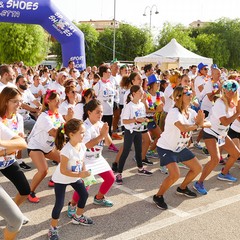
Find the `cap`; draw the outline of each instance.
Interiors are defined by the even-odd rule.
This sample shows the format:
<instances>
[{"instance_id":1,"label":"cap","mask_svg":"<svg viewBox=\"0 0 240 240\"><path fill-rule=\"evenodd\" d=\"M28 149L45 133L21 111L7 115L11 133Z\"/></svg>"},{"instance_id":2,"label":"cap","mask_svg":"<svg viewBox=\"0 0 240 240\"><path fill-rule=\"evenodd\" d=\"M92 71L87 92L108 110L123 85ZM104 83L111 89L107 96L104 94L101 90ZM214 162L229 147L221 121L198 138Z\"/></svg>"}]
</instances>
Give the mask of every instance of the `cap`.
<instances>
[{"instance_id":1,"label":"cap","mask_svg":"<svg viewBox=\"0 0 240 240\"><path fill-rule=\"evenodd\" d=\"M203 64L202 62L198 64L198 71L201 71L204 67L209 66L207 64Z\"/></svg>"},{"instance_id":2,"label":"cap","mask_svg":"<svg viewBox=\"0 0 240 240\"><path fill-rule=\"evenodd\" d=\"M156 82L160 83L160 80L156 79L158 78L153 74L149 76L148 77L148 85L147 83L148 86Z\"/></svg>"},{"instance_id":3,"label":"cap","mask_svg":"<svg viewBox=\"0 0 240 240\"><path fill-rule=\"evenodd\" d=\"M222 86L224 90L225 89L229 91L236 92L239 87L239 83L238 85L237 81L233 80L226 80L223 84Z\"/></svg>"}]
</instances>

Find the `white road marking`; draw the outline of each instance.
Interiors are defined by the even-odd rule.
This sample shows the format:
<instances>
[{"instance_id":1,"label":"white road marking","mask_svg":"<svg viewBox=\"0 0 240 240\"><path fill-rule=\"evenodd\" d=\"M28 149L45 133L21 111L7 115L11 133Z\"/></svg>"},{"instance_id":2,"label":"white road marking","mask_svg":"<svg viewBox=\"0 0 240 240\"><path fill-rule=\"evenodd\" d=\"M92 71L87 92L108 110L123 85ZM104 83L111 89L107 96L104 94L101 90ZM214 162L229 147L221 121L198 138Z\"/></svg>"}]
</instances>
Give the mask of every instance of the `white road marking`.
<instances>
[{"instance_id":1,"label":"white road marking","mask_svg":"<svg viewBox=\"0 0 240 240\"><path fill-rule=\"evenodd\" d=\"M182 217L178 215L174 216L151 223L145 225L123 233L109 238L106 239L108 240L127 240L136 239L136 238L153 232L172 225L186 220L194 217L202 215L209 212L229 205L240 201L240 194L234 196L217 201L204 206L199 207L189 211L187 215ZM160 211L157 209L156 207L156 211Z\"/></svg>"}]
</instances>

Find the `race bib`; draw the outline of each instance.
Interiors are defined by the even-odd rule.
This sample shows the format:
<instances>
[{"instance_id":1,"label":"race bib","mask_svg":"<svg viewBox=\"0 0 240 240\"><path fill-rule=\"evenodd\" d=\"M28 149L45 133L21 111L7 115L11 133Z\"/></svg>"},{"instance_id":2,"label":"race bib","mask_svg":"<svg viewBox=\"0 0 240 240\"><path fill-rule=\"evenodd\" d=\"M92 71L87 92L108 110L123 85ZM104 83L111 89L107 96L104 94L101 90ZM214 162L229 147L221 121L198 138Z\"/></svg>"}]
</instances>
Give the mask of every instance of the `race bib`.
<instances>
[{"instance_id":1,"label":"race bib","mask_svg":"<svg viewBox=\"0 0 240 240\"><path fill-rule=\"evenodd\" d=\"M218 139L218 145L219 147L225 145L225 136L220 136L219 134Z\"/></svg>"}]
</instances>

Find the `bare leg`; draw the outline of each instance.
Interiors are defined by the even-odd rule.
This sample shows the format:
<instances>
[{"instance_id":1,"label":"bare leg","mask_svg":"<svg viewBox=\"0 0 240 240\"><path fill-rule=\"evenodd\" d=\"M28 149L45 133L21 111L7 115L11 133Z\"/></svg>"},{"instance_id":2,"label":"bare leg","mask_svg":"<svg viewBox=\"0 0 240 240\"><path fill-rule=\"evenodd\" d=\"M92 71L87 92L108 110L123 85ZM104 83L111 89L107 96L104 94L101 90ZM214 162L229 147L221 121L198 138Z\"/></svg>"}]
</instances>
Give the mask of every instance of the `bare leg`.
<instances>
[{"instance_id":1,"label":"bare leg","mask_svg":"<svg viewBox=\"0 0 240 240\"><path fill-rule=\"evenodd\" d=\"M156 195L159 196L163 196L166 191L179 179L180 175L179 166L178 168L177 163L174 162L167 165L166 166L168 169L169 174L168 175L164 180L160 186L159 190Z\"/></svg>"},{"instance_id":2,"label":"bare leg","mask_svg":"<svg viewBox=\"0 0 240 240\"><path fill-rule=\"evenodd\" d=\"M191 160L182 162L184 164L189 168L189 170L184 180L180 186L181 189L186 189L187 185L194 180L195 177L201 172L202 168L202 167L197 158L196 157L192 159Z\"/></svg>"},{"instance_id":3,"label":"bare leg","mask_svg":"<svg viewBox=\"0 0 240 240\"><path fill-rule=\"evenodd\" d=\"M218 164L219 162L220 157L219 148L217 142L215 138L211 138L213 139L205 139L205 144L209 152L210 156L210 160L204 167L202 173L200 177L199 182L203 182L206 178Z\"/></svg>"}]
</instances>

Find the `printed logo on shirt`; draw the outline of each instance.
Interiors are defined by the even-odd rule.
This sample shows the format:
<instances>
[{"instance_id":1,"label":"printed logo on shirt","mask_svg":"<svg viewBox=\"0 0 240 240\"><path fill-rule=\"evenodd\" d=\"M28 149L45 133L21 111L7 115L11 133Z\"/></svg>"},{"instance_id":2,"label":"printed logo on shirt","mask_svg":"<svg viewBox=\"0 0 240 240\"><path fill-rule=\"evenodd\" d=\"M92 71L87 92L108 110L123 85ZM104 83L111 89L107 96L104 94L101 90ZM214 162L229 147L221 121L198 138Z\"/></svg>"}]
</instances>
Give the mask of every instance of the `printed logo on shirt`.
<instances>
[{"instance_id":1,"label":"printed logo on shirt","mask_svg":"<svg viewBox=\"0 0 240 240\"><path fill-rule=\"evenodd\" d=\"M144 110L142 108L138 108L140 109L137 109L137 111L135 111L134 115L135 113L135 117L140 117L144 116Z\"/></svg>"},{"instance_id":2,"label":"printed logo on shirt","mask_svg":"<svg viewBox=\"0 0 240 240\"><path fill-rule=\"evenodd\" d=\"M71 166L71 171L74 172L81 172L82 170L82 161L76 161L76 165L75 166Z\"/></svg>"}]
</instances>

